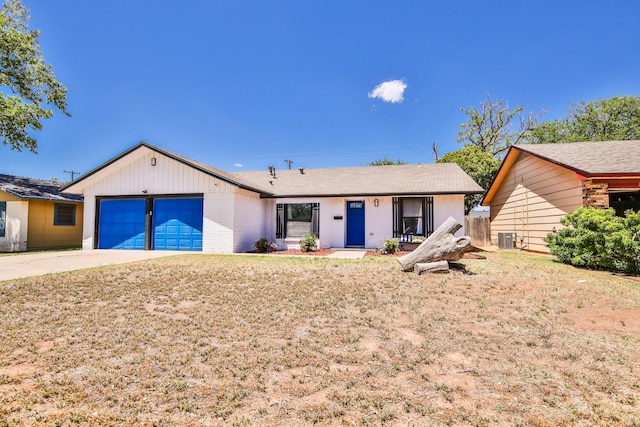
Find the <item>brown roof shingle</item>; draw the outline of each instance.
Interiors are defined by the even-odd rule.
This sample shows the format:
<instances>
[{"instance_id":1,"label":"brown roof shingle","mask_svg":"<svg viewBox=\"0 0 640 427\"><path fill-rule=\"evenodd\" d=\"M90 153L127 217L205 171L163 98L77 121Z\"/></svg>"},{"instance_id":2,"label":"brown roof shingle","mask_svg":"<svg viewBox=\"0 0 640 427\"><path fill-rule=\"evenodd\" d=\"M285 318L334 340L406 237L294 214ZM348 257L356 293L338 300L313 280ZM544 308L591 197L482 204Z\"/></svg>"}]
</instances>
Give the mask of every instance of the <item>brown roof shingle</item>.
<instances>
[{"instance_id":1,"label":"brown roof shingle","mask_svg":"<svg viewBox=\"0 0 640 427\"><path fill-rule=\"evenodd\" d=\"M552 162L566 167L587 176L621 174L635 174L640 173L640 140L626 140L624 141L584 142L568 143L517 145L513 147Z\"/></svg>"},{"instance_id":2,"label":"brown roof shingle","mask_svg":"<svg viewBox=\"0 0 640 427\"><path fill-rule=\"evenodd\" d=\"M319 169L305 169L303 174L298 170L277 170L275 179L266 171L239 172L235 175L271 193L276 197L330 196L371 195L450 194L480 194L484 190L455 163L440 163L438 164L369 166Z\"/></svg>"}]
</instances>

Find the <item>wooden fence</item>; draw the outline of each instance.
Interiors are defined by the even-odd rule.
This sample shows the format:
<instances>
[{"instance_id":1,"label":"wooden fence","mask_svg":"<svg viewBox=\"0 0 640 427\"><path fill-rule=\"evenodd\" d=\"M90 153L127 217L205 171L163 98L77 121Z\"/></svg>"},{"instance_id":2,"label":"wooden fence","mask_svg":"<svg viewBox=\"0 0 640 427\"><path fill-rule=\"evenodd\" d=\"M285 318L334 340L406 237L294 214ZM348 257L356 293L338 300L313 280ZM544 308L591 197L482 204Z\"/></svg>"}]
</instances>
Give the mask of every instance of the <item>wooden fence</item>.
<instances>
[{"instance_id":1,"label":"wooden fence","mask_svg":"<svg viewBox=\"0 0 640 427\"><path fill-rule=\"evenodd\" d=\"M466 235L470 236L472 244L475 246L480 247L490 246L491 242L490 219L486 217L473 217L465 216L465 231Z\"/></svg>"}]
</instances>

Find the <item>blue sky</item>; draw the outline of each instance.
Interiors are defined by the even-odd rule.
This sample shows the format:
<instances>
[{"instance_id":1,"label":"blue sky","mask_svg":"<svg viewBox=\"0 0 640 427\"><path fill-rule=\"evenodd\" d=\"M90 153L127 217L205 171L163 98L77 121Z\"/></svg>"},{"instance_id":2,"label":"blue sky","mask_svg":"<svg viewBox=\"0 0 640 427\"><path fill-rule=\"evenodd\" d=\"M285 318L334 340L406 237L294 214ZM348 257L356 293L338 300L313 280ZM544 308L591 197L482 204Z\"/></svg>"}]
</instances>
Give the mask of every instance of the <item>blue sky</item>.
<instances>
[{"instance_id":1,"label":"blue sky","mask_svg":"<svg viewBox=\"0 0 640 427\"><path fill-rule=\"evenodd\" d=\"M413 163L433 163L432 144L437 143L440 155L463 147L455 142L459 125L467 119L460 107L477 106L487 95L533 112L548 111L543 121L563 116L571 101L592 100L619 95L640 95L640 25L640 1L429 1L193 0L184 2L152 0L22 0L31 13L30 28L41 30L40 45L58 79L67 87L70 118L59 113L44 122L44 129L36 134L39 144L38 154L1 147L0 173L42 178L70 179L64 170L86 172L142 140L229 171L266 169L269 164L286 169L285 159L293 160L293 167L359 166L385 156ZM372 97L380 84L399 80L392 98Z\"/></svg>"}]
</instances>

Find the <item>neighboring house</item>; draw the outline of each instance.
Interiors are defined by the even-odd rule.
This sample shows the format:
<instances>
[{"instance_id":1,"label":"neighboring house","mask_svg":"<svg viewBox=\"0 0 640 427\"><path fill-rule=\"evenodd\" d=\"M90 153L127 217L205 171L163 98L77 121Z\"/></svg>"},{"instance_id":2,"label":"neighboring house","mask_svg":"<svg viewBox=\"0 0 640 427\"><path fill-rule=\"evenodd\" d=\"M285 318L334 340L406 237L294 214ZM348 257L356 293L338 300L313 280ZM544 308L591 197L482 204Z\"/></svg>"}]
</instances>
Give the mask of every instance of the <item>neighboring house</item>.
<instances>
[{"instance_id":1,"label":"neighboring house","mask_svg":"<svg viewBox=\"0 0 640 427\"><path fill-rule=\"evenodd\" d=\"M619 141L565 143L534 145L517 145L510 148L497 174L482 201L482 206L490 206L492 243L502 246L515 246L527 250L548 253L549 249L543 239L561 227L560 218L583 206L605 208L614 207L619 215L628 209L640 210L640 140Z\"/></svg>"},{"instance_id":2,"label":"neighboring house","mask_svg":"<svg viewBox=\"0 0 640 427\"><path fill-rule=\"evenodd\" d=\"M0 174L0 252L10 252L49 248L81 247L82 241L82 228L83 208L82 197L74 194L65 194L60 191L62 184L52 181L41 180Z\"/></svg>"},{"instance_id":3,"label":"neighboring house","mask_svg":"<svg viewBox=\"0 0 640 427\"><path fill-rule=\"evenodd\" d=\"M318 169L270 170L255 172L230 173L142 142L82 176L63 190L83 195L85 202L83 248L154 249L192 250L223 253L245 252L253 249L254 242L263 237L276 242L279 248L298 248L300 237L309 234L316 234L321 248L380 248L386 239L402 236L427 236L451 215L464 224L464 195L482 193L482 188L455 164L412 165Z\"/></svg>"}]
</instances>

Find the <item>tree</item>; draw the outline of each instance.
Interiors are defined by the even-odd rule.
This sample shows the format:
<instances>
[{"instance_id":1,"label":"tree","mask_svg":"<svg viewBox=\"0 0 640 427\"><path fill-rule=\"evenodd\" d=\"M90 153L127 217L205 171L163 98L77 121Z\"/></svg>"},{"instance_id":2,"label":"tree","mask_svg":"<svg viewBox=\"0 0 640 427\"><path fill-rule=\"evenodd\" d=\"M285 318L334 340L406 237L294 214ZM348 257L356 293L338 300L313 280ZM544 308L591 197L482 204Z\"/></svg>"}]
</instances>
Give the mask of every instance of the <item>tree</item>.
<instances>
[{"instance_id":1,"label":"tree","mask_svg":"<svg viewBox=\"0 0 640 427\"><path fill-rule=\"evenodd\" d=\"M382 157L384 158L380 158L371 162L365 165L370 166L376 166L397 165L405 165L408 163L406 162L405 162L400 159L395 160L395 161L390 159L386 156Z\"/></svg>"},{"instance_id":2,"label":"tree","mask_svg":"<svg viewBox=\"0 0 640 427\"><path fill-rule=\"evenodd\" d=\"M28 10L23 7L19 0L6 0L0 9L0 86L4 88L0 93L0 133L3 145L8 145L13 149L21 151L24 147L36 153L37 140L30 135L30 131L43 129L42 120L49 118L53 115L51 107L55 107L68 116L66 97L67 90L55 77L50 64L46 64L38 42L39 30L29 31L27 24L29 20Z\"/></svg>"},{"instance_id":3,"label":"tree","mask_svg":"<svg viewBox=\"0 0 640 427\"><path fill-rule=\"evenodd\" d=\"M438 160L438 163L456 163L485 190L489 187L501 163L501 161L488 152L482 150L479 146L468 145L461 149L453 152L447 153ZM483 195L469 195L465 197L465 214L478 205Z\"/></svg>"},{"instance_id":4,"label":"tree","mask_svg":"<svg viewBox=\"0 0 640 427\"><path fill-rule=\"evenodd\" d=\"M624 140L640 139L640 96L615 96L609 99L599 99L595 101L572 104L564 118L542 123L534 128L528 138L530 143L546 143L591 141Z\"/></svg>"},{"instance_id":5,"label":"tree","mask_svg":"<svg viewBox=\"0 0 640 427\"><path fill-rule=\"evenodd\" d=\"M511 145L523 142L534 127L542 112L535 116L531 113L525 114L523 107L517 106L512 111L504 101L493 101L488 94L486 100L480 102L480 108L472 107L468 109L460 108L463 112L469 116L468 121L460 125L457 142L462 142L466 145L476 146L482 151L487 152L494 156L498 156L505 152Z\"/></svg>"}]
</instances>

